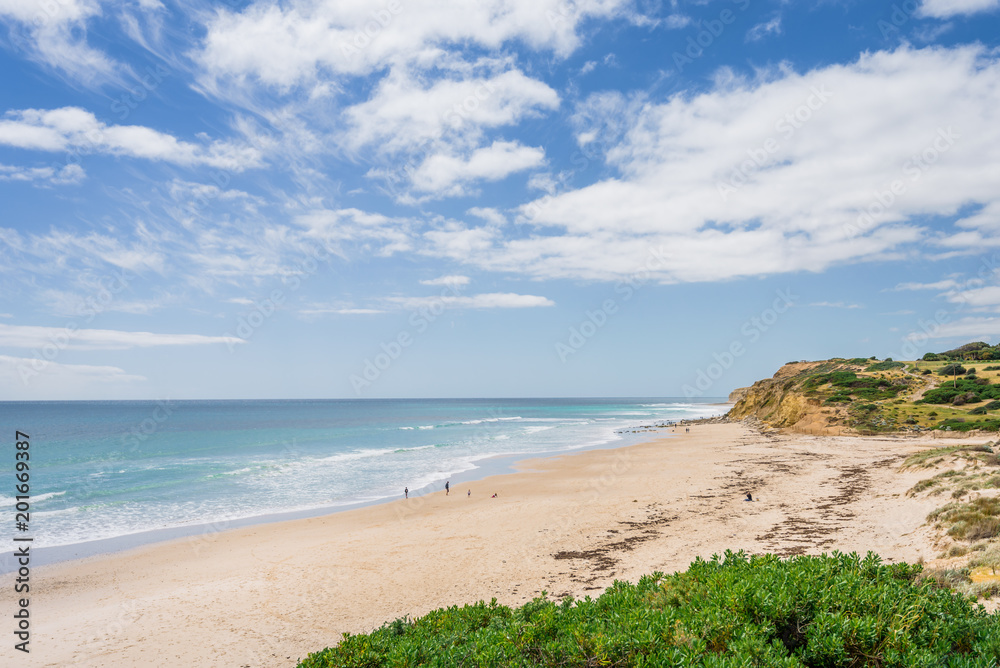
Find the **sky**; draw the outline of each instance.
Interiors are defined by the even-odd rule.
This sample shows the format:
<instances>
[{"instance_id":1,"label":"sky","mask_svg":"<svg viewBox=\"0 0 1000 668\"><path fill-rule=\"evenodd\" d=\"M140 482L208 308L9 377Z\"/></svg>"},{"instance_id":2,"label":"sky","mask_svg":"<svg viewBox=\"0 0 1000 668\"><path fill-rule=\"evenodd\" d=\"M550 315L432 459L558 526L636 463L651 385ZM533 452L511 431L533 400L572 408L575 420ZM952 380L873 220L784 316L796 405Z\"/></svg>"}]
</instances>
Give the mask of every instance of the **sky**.
<instances>
[{"instance_id":1,"label":"sky","mask_svg":"<svg viewBox=\"0 0 1000 668\"><path fill-rule=\"evenodd\" d=\"M783 362L837 356L912 359L974 340L1000 341L1000 0L476 0L126 0L0 1L0 400L629 396L717 397L773 374Z\"/></svg>"}]
</instances>

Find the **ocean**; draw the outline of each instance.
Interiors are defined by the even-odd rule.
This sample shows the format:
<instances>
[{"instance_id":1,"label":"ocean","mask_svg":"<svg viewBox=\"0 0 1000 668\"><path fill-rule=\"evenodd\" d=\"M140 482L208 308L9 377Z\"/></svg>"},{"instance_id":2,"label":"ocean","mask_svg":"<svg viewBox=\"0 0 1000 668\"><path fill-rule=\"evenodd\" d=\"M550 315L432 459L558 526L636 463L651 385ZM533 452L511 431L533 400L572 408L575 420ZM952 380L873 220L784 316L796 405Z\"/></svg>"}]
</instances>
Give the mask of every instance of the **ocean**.
<instances>
[{"instance_id":1,"label":"ocean","mask_svg":"<svg viewBox=\"0 0 1000 668\"><path fill-rule=\"evenodd\" d=\"M14 533L14 431L30 436L30 520L27 533L35 550L100 542L114 547L112 539L145 536L150 540L196 532L203 525L230 527L268 518L313 514L401 497L406 486L414 496L441 489L445 481L468 481L505 471L511 461L536 455L631 444L645 437L631 432L643 426L720 414L719 405L667 398L611 399L142 401L0 402L0 425L9 443L6 481L0 491ZM63 550L63 559L85 553Z\"/></svg>"}]
</instances>

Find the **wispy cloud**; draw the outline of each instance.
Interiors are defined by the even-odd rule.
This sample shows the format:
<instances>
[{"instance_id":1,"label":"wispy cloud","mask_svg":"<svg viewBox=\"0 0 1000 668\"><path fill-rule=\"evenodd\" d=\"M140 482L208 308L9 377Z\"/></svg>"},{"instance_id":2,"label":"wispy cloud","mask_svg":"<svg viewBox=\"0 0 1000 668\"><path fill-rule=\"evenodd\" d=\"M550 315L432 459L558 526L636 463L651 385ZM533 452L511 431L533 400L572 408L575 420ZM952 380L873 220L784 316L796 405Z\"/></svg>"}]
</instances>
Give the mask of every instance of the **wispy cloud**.
<instances>
[{"instance_id":1,"label":"wispy cloud","mask_svg":"<svg viewBox=\"0 0 1000 668\"><path fill-rule=\"evenodd\" d=\"M114 60L104 52L87 43L87 22L102 15L101 3L97 0L62 0L40 3L5 0L0 3L0 17L10 21L8 38L10 46L25 55L28 59L53 69L76 84L94 86L112 81L120 83L130 70Z\"/></svg>"},{"instance_id":2,"label":"wispy cloud","mask_svg":"<svg viewBox=\"0 0 1000 668\"><path fill-rule=\"evenodd\" d=\"M985 12L1000 10L1000 0L924 0L917 13L922 16L944 19L955 16L970 15Z\"/></svg>"},{"instance_id":3,"label":"wispy cloud","mask_svg":"<svg viewBox=\"0 0 1000 668\"><path fill-rule=\"evenodd\" d=\"M8 111L0 122L0 144L17 148L51 152L79 151L84 153L93 152L167 162L185 166L206 165L238 172L261 165L262 157L258 149L249 145L219 141L196 144L180 140L175 137L144 126L109 125L99 121L93 113L78 107L64 107L50 110L30 109Z\"/></svg>"},{"instance_id":4,"label":"wispy cloud","mask_svg":"<svg viewBox=\"0 0 1000 668\"><path fill-rule=\"evenodd\" d=\"M967 317L943 324L931 332L926 333L929 337L937 339L949 338L964 339L968 341L986 339L1000 335L1000 317Z\"/></svg>"},{"instance_id":5,"label":"wispy cloud","mask_svg":"<svg viewBox=\"0 0 1000 668\"><path fill-rule=\"evenodd\" d=\"M948 290L959 287L960 283L953 279L944 279L940 281L926 283L916 282L909 282L897 284L892 290L897 291L935 290Z\"/></svg>"},{"instance_id":6,"label":"wispy cloud","mask_svg":"<svg viewBox=\"0 0 1000 668\"><path fill-rule=\"evenodd\" d=\"M460 275L448 275L433 279L421 280L419 284L430 286L461 286L468 285L471 280L469 277Z\"/></svg>"},{"instance_id":7,"label":"wispy cloud","mask_svg":"<svg viewBox=\"0 0 1000 668\"><path fill-rule=\"evenodd\" d=\"M55 185L79 184L85 179L86 173L80 165L74 164L67 164L57 169L53 167L26 167L0 164L0 181L17 181Z\"/></svg>"},{"instance_id":8,"label":"wispy cloud","mask_svg":"<svg viewBox=\"0 0 1000 668\"><path fill-rule=\"evenodd\" d=\"M835 302L822 301L811 303L807 306L816 307L837 308L848 309L858 309L863 307L856 304L851 304L843 302Z\"/></svg>"},{"instance_id":9,"label":"wispy cloud","mask_svg":"<svg viewBox=\"0 0 1000 668\"><path fill-rule=\"evenodd\" d=\"M243 339L226 336L207 336L195 334L162 334L146 332L92 329L65 328L42 326L9 325L0 323L0 346L16 348L41 348L48 345L55 345L68 349L91 350L116 350L162 346L183 346L221 344L235 344L246 343Z\"/></svg>"},{"instance_id":10,"label":"wispy cloud","mask_svg":"<svg viewBox=\"0 0 1000 668\"><path fill-rule=\"evenodd\" d=\"M750 28L745 37L745 42L757 42L761 41L770 35L780 35L782 31L782 20L779 13L769 20L764 22L759 23Z\"/></svg>"},{"instance_id":11,"label":"wispy cloud","mask_svg":"<svg viewBox=\"0 0 1000 668\"><path fill-rule=\"evenodd\" d=\"M415 310L436 305L452 308L486 309L503 308L527 308L555 306L555 302L545 297L532 295L524 295L512 293L486 293L469 296L405 297L391 297L387 301L407 310Z\"/></svg>"}]
</instances>

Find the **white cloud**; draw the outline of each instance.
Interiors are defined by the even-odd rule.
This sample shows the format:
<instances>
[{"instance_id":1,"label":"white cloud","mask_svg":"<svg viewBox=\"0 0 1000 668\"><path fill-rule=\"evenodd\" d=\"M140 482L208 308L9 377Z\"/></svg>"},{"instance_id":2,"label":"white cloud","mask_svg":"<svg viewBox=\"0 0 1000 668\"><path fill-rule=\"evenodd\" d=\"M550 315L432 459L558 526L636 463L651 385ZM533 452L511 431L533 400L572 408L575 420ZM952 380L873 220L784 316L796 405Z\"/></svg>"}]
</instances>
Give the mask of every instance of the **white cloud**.
<instances>
[{"instance_id":1,"label":"white cloud","mask_svg":"<svg viewBox=\"0 0 1000 668\"><path fill-rule=\"evenodd\" d=\"M64 270L75 260L81 259L86 269L96 269L108 265L123 270L141 272L148 270L163 272L166 257L151 246L147 240L128 243L110 234L89 233L85 235L78 235L66 230L54 229L42 235L33 235L23 238L16 231L0 229L0 243L5 244L10 252L28 254L47 265L49 270ZM117 276L119 272L113 272L111 276Z\"/></svg>"},{"instance_id":2,"label":"white cloud","mask_svg":"<svg viewBox=\"0 0 1000 668\"><path fill-rule=\"evenodd\" d=\"M930 283L910 282L898 284L891 290L895 291L934 290L948 290L959 287L960 283L953 279L946 279Z\"/></svg>"},{"instance_id":3,"label":"white cloud","mask_svg":"<svg viewBox=\"0 0 1000 668\"><path fill-rule=\"evenodd\" d=\"M437 305L443 306L447 308L466 308L479 309L548 307L556 305L553 301L544 297L532 295L524 295L512 293L486 293L468 296L405 297L389 298L388 301L408 310L416 310Z\"/></svg>"},{"instance_id":4,"label":"white cloud","mask_svg":"<svg viewBox=\"0 0 1000 668\"><path fill-rule=\"evenodd\" d=\"M648 264L651 248L668 247L670 256L653 263L652 277L663 282L722 280L742 276L820 270L841 263L899 258L907 247L931 237L923 221L930 216L952 216L973 202L990 212L1000 196L996 186L1000 156L1000 61L978 45L955 48L901 49L862 55L856 63L828 66L801 74L782 69L765 73L755 80L736 79L721 71L713 89L698 95L678 95L665 102L629 106L625 136L607 147L606 160L619 174L585 187L541 198L521 207L521 222L537 226L537 235L506 240L495 230L446 223L425 234L429 252L487 269L548 278L615 280ZM624 104L605 105L619 114ZM595 113L595 124L610 124Z\"/></svg>"},{"instance_id":5,"label":"white cloud","mask_svg":"<svg viewBox=\"0 0 1000 668\"><path fill-rule=\"evenodd\" d=\"M501 226L507 223L507 220L503 213L492 207L473 207L467 210L467 213L486 221L491 224Z\"/></svg>"},{"instance_id":6,"label":"white cloud","mask_svg":"<svg viewBox=\"0 0 1000 668\"><path fill-rule=\"evenodd\" d=\"M425 65L437 60L444 49L460 43L492 51L515 39L536 50L550 50L563 57L575 50L579 42L578 25L588 18L609 17L625 4L624 0L579 0L570 4L560 0L510 0L500 3L430 0L394 0L378 5L327 0L316 1L296 0L283 4L255 3L240 12L218 10L208 22L204 47L196 56L204 70L203 85L212 89L224 78L239 82L254 80L279 89L310 83L327 75L365 75L387 65Z\"/></svg>"},{"instance_id":7,"label":"white cloud","mask_svg":"<svg viewBox=\"0 0 1000 668\"><path fill-rule=\"evenodd\" d=\"M245 343L243 339L227 336L208 336L193 334L159 334L147 332L140 332L62 327L8 325L0 323L0 346L19 348L43 348L53 346L59 349L98 350L115 350L161 346L180 346L218 344L232 344Z\"/></svg>"},{"instance_id":8,"label":"white cloud","mask_svg":"<svg viewBox=\"0 0 1000 668\"><path fill-rule=\"evenodd\" d=\"M965 304L973 308L992 307L1000 306L1000 286L986 286L968 290L951 292L948 296L949 302Z\"/></svg>"},{"instance_id":9,"label":"white cloud","mask_svg":"<svg viewBox=\"0 0 1000 668\"><path fill-rule=\"evenodd\" d=\"M987 339L1000 334L1000 317L966 317L955 321L942 324L932 331L927 332L927 336L937 339L950 338L958 338L970 341Z\"/></svg>"},{"instance_id":10,"label":"white cloud","mask_svg":"<svg viewBox=\"0 0 1000 668\"><path fill-rule=\"evenodd\" d=\"M997 10L1000 6L1000 0L924 0L917 14L923 16L944 19L959 15L971 15L977 13Z\"/></svg>"},{"instance_id":11,"label":"white cloud","mask_svg":"<svg viewBox=\"0 0 1000 668\"><path fill-rule=\"evenodd\" d=\"M559 98L556 92L544 83L526 76L518 70L510 70L497 75L457 79L442 79L429 84L409 73L394 71L381 81L371 98L346 110L345 115L350 125L342 141L355 150L365 146L377 145L379 151L387 153L416 149L441 141L462 146L472 146L480 137L483 129L512 125L524 119L558 107Z\"/></svg>"},{"instance_id":12,"label":"white cloud","mask_svg":"<svg viewBox=\"0 0 1000 668\"><path fill-rule=\"evenodd\" d=\"M672 14L667 17L665 24L668 29L681 29L686 27L692 23L691 17L681 14Z\"/></svg>"},{"instance_id":13,"label":"white cloud","mask_svg":"<svg viewBox=\"0 0 1000 668\"><path fill-rule=\"evenodd\" d=\"M125 391L132 389L136 383L146 381L145 377L128 373L118 367L59 363L42 359L0 355L0 389L0 399L9 400L40 399L44 400L63 399L78 399L83 396L94 397L96 392L120 390Z\"/></svg>"},{"instance_id":14,"label":"white cloud","mask_svg":"<svg viewBox=\"0 0 1000 668\"><path fill-rule=\"evenodd\" d=\"M13 23L9 28L9 41L12 47L22 53L29 59L60 71L75 81L88 85L111 80L120 81L122 74L128 71L104 53L89 46L86 40L86 22L102 14L99 0L62 0L47 2L26 2L22 0L0 0L0 18L7 18Z\"/></svg>"},{"instance_id":15,"label":"white cloud","mask_svg":"<svg viewBox=\"0 0 1000 668\"><path fill-rule=\"evenodd\" d=\"M0 144L24 149L55 152L70 151L103 153L163 161L185 166L206 165L239 172L261 164L260 151L254 147L218 141L205 145L192 144L144 126L108 125L98 120L93 113L77 107L64 107L50 110L32 109L8 111L0 122Z\"/></svg>"},{"instance_id":16,"label":"white cloud","mask_svg":"<svg viewBox=\"0 0 1000 668\"><path fill-rule=\"evenodd\" d=\"M52 185L71 185L78 184L84 180L86 175L82 167L76 164L66 164L59 168L51 167L28 167L0 164L0 181L40 182Z\"/></svg>"},{"instance_id":17,"label":"white cloud","mask_svg":"<svg viewBox=\"0 0 1000 668\"><path fill-rule=\"evenodd\" d=\"M475 150L467 157L442 154L435 154L428 157L413 174L412 179L414 190L430 193L436 196L453 196L465 194L465 185L470 182L482 180L491 181L499 180L513 173L540 166L544 163L544 151L540 148L523 146L519 142L495 141L492 145Z\"/></svg>"},{"instance_id":18,"label":"white cloud","mask_svg":"<svg viewBox=\"0 0 1000 668\"><path fill-rule=\"evenodd\" d=\"M811 303L807 306L816 307L836 308L853 309L857 309L862 308L859 304L849 304L842 302L834 302L822 301Z\"/></svg>"},{"instance_id":19,"label":"white cloud","mask_svg":"<svg viewBox=\"0 0 1000 668\"><path fill-rule=\"evenodd\" d=\"M298 312L303 315L324 315L328 314L345 315L362 315L381 314L386 312L380 309L360 308L328 308L318 307L314 308L302 309Z\"/></svg>"},{"instance_id":20,"label":"white cloud","mask_svg":"<svg viewBox=\"0 0 1000 668\"><path fill-rule=\"evenodd\" d=\"M420 284L430 286L461 286L468 285L471 280L469 277L460 275L446 275L434 279L422 280L421 279Z\"/></svg>"},{"instance_id":21,"label":"white cloud","mask_svg":"<svg viewBox=\"0 0 1000 668\"><path fill-rule=\"evenodd\" d=\"M758 42L770 35L780 35L782 31L781 24L781 16L777 15L768 21L759 23L750 28L745 37L745 42Z\"/></svg>"},{"instance_id":22,"label":"white cloud","mask_svg":"<svg viewBox=\"0 0 1000 668\"><path fill-rule=\"evenodd\" d=\"M317 241L325 248L343 254L343 247L349 243L356 244L359 249L376 255L385 256L412 249L412 240L410 234L411 222L405 219L393 218L352 208L338 210L322 209L315 209L295 217L295 223L305 229L305 237Z\"/></svg>"}]
</instances>

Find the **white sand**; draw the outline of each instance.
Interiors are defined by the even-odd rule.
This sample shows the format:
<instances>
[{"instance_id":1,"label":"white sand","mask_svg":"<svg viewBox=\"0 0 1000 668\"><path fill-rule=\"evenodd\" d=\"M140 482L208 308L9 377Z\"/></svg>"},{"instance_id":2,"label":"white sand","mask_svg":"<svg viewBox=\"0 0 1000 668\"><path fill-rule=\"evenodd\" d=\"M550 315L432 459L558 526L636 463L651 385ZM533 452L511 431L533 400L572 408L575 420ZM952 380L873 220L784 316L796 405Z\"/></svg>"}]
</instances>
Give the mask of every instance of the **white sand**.
<instances>
[{"instance_id":1,"label":"white sand","mask_svg":"<svg viewBox=\"0 0 1000 668\"><path fill-rule=\"evenodd\" d=\"M343 632L364 632L402 615L418 616L434 608L497 598L502 604L519 605L545 590L551 595L595 595L616 579L634 580L654 570L670 572L686 568L693 558L733 549L784 554L874 550L888 561L931 559L935 553L923 518L939 501L906 497L904 492L927 473L897 471L905 455L940 443L931 439L763 436L739 424L710 424L642 445L525 462L521 472L458 486L449 497L442 492L323 517L250 527L143 547L124 553L32 569L30 656L14 651L10 637L0 652L0 664L20 666L291 666L309 653L336 643ZM12 574L0 580L4 592L12 592ZM751 490L757 502L741 500Z\"/></svg>"}]
</instances>

